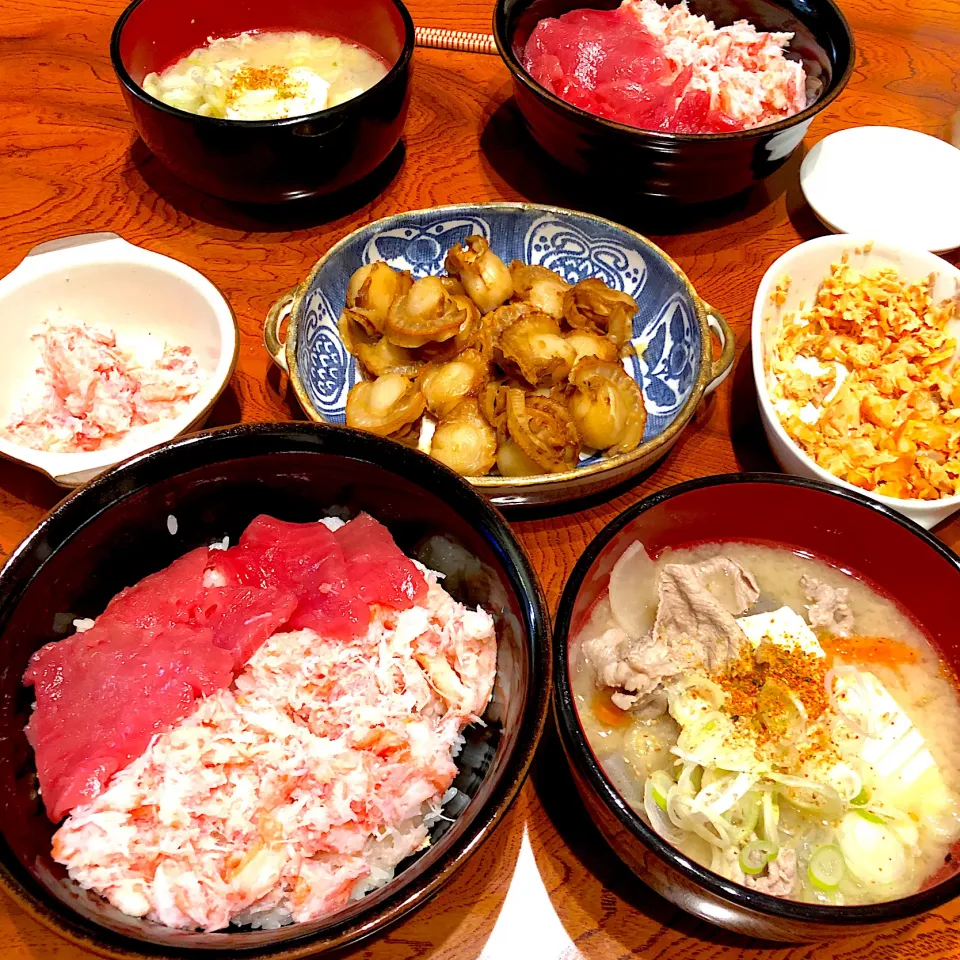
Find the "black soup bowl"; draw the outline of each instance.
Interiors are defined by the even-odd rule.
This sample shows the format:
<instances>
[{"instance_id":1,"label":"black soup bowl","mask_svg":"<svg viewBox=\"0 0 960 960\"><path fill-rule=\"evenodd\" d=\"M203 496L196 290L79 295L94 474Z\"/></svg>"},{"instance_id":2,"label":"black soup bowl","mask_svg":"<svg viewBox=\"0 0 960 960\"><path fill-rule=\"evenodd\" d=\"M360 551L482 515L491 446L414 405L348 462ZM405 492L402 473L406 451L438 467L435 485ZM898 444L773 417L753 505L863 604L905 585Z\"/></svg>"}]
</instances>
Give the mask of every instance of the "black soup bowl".
<instances>
[{"instance_id":1,"label":"black soup bowl","mask_svg":"<svg viewBox=\"0 0 960 960\"><path fill-rule=\"evenodd\" d=\"M596 536L579 561L565 587L557 615L554 639L555 681L554 704L559 732L579 793L592 819L617 855L637 876L679 907L708 922L751 936L790 942L826 940L849 935L883 935L916 923L916 916L960 896L960 843L919 892L899 899L858 906L828 906L775 897L729 881L686 856L658 835L619 793L602 768L581 725L571 680L569 648L579 635L598 599L607 591L611 569L630 544L639 539L654 558L664 550L730 540L763 543L817 557L866 581L914 617L954 677L960 676L960 642L956 629L956 596L960 586L960 559L930 534L885 506L822 482L770 474L736 474L691 481L651 495L623 512Z\"/></svg>"},{"instance_id":2,"label":"black soup bowl","mask_svg":"<svg viewBox=\"0 0 960 960\"><path fill-rule=\"evenodd\" d=\"M831 104L845 86L855 65L854 40L846 20L834 0L779 0L690 0L690 9L723 27L743 18L760 30L794 32L787 55L801 58L808 76L820 79L823 85L817 100L795 116L761 127L725 134L680 134L645 130L603 119L564 101L534 81L523 66L523 50L532 31L540 20L583 8L614 9L619 0L497 0L494 17L494 33L498 50L513 77L515 101L524 122L535 141L558 162L610 190L629 196L639 195L677 204L707 203L740 194L781 167L799 145L815 116Z\"/></svg>"},{"instance_id":3,"label":"black soup bowl","mask_svg":"<svg viewBox=\"0 0 960 960\"><path fill-rule=\"evenodd\" d=\"M501 516L463 480L427 456L365 433L320 425L293 423L233 427L189 436L137 456L78 490L49 514L15 552L0 575L0 886L40 921L88 950L113 957L302 958L377 932L432 896L497 826L524 779L548 711L551 670L548 616L533 570ZM121 914L95 894L82 890L50 856L53 825L47 820L37 793L33 755L23 732L33 696L20 682L29 657L39 646L69 631L72 617L96 617L115 593L192 549L227 535L235 539L255 516L263 512L288 521L313 521L335 507L368 512L387 526L402 550L446 574L445 588L464 603L483 606L495 617L498 640L497 682L484 724L468 727L455 785L460 793L446 807L453 818L433 827L430 848L400 865L394 881L327 918L271 930L231 929L213 934L175 930Z\"/></svg>"},{"instance_id":4,"label":"black soup bowl","mask_svg":"<svg viewBox=\"0 0 960 960\"><path fill-rule=\"evenodd\" d=\"M399 142L408 107L414 25L401 0L285 0L210 0L199 4L190 0L134 0L117 21L111 40L111 60L127 104L144 144L165 166L186 183L214 196L236 202L271 203L330 195L351 186L373 172L388 157ZM344 103L316 113L279 120L241 121L199 116L168 105L144 92L141 85L147 73L159 72L215 37L227 38L247 31L300 30L340 37L361 44L382 57L389 66L388 74L366 92Z\"/></svg>"}]
</instances>

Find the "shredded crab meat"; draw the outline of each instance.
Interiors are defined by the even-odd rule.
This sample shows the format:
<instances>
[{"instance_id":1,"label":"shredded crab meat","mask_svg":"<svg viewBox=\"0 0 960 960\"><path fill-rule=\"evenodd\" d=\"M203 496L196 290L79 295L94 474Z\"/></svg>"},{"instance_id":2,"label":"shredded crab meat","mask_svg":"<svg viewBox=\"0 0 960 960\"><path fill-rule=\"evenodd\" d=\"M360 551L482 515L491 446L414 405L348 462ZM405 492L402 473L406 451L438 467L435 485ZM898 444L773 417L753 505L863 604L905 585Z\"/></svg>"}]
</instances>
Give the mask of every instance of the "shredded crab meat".
<instances>
[{"instance_id":1,"label":"shredded crab meat","mask_svg":"<svg viewBox=\"0 0 960 960\"><path fill-rule=\"evenodd\" d=\"M778 33L759 31L745 19L718 29L708 18L691 13L685 0L671 7L663 6L655 0L627 0L623 6L640 19L646 29L663 43L663 53L677 76L685 67L693 68L686 90L705 90L711 94L711 104L747 129L791 116L806 108L808 99L806 78L802 63L784 57L784 51L793 37L793 33Z\"/></svg>"},{"instance_id":2,"label":"shredded crab meat","mask_svg":"<svg viewBox=\"0 0 960 960\"><path fill-rule=\"evenodd\" d=\"M5 432L8 438L19 445L51 452L94 451L120 443L132 429L177 418L200 389L201 377L189 347L165 344L160 357L144 363L118 345L114 330L61 317L46 320L32 339L38 345L41 361L26 396L12 412Z\"/></svg>"},{"instance_id":3,"label":"shredded crab meat","mask_svg":"<svg viewBox=\"0 0 960 960\"><path fill-rule=\"evenodd\" d=\"M232 687L202 700L193 714L155 738L144 755L114 777L107 789L89 804L76 808L54 837L54 856L82 886L100 893L123 912L179 928L213 930L273 912L289 923L316 919L390 880L398 863L429 843L428 832L458 771L453 759L463 742L463 727L478 720L490 697L495 676L496 644L492 618L482 610L472 611L453 600L425 570L429 591L423 605L399 612L379 608L366 635L349 642L327 640L310 630L275 634L253 656Z\"/></svg>"}]
</instances>

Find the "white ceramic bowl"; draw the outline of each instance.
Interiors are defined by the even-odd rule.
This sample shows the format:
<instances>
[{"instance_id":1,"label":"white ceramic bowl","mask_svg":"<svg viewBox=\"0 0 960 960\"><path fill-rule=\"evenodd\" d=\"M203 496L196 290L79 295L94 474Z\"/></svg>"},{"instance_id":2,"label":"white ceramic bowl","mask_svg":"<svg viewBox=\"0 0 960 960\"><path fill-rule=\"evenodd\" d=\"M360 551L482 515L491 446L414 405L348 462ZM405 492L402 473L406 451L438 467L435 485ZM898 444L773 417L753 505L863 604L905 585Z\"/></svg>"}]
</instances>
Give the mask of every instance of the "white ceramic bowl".
<instances>
[{"instance_id":1,"label":"white ceramic bowl","mask_svg":"<svg viewBox=\"0 0 960 960\"><path fill-rule=\"evenodd\" d=\"M939 300L957 295L960 290L960 270L933 254L877 242L867 253L854 253L858 248L862 251L870 242L869 238L844 235L817 238L801 244L777 259L762 278L754 304L751 335L752 362L762 421L768 441L779 464L786 472L797 476L823 480L841 488L854 490L897 511L928 530L960 509L960 496L927 501L892 498L858 488L821 468L790 439L773 408L768 391L767 361L782 317L787 312L797 310L802 300L809 306L814 300L818 287L844 252L849 252L853 264L868 269L885 266L895 267L905 278L918 279L935 273L934 297ZM788 275L791 281L784 304L778 308L771 304L770 298L778 281Z\"/></svg>"},{"instance_id":2,"label":"white ceramic bowl","mask_svg":"<svg viewBox=\"0 0 960 960\"><path fill-rule=\"evenodd\" d=\"M833 232L866 235L904 246L940 253L960 247L960 151L950 143L916 131L898 127L864 126L836 131L818 142L805 157L799 173L802 193L821 221Z\"/></svg>"},{"instance_id":3,"label":"white ceramic bowl","mask_svg":"<svg viewBox=\"0 0 960 960\"><path fill-rule=\"evenodd\" d=\"M29 449L0 436L0 454L39 470L60 485L74 487L134 454L178 436L203 422L233 373L237 361L238 333L233 311L217 288L197 271L176 260L135 246L112 233L97 233L64 238L36 246L18 266L0 282L0 424L5 424L36 363L36 347L29 338L44 319L59 310L73 319L111 327L123 343L151 340L189 346L203 376L202 387L179 417L144 431L134 430L119 444L97 452L55 453Z\"/></svg>"}]
</instances>

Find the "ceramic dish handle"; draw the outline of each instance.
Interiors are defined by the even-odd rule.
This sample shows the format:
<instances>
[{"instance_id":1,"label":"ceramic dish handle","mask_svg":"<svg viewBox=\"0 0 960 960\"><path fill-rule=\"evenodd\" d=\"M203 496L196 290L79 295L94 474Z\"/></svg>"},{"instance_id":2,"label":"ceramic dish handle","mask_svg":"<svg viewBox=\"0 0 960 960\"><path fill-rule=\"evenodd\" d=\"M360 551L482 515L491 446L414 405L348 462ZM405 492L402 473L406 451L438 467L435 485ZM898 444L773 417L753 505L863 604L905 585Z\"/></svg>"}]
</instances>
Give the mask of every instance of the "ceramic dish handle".
<instances>
[{"instance_id":1,"label":"ceramic dish handle","mask_svg":"<svg viewBox=\"0 0 960 960\"><path fill-rule=\"evenodd\" d=\"M720 343L721 349L719 357L712 361L712 371L711 376L704 390L704 396L708 395L721 385L731 372L735 355L736 341L733 331L722 314L706 302L701 301L707 316L707 323L710 330Z\"/></svg>"},{"instance_id":2,"label":"ceramic dish handle","mask_svg":"<svg viewBox=\"0 0 960 960\"><path fill-rule=\"evenodd\" d=\"M299 287L295 287L282 295L269 309L264 324L264 341L266 349L273 362L284 371L288 373L288 368L285 355L285 343L280 339L279 332L281 324L289 315Z\"/></svg>"}]
</instances>

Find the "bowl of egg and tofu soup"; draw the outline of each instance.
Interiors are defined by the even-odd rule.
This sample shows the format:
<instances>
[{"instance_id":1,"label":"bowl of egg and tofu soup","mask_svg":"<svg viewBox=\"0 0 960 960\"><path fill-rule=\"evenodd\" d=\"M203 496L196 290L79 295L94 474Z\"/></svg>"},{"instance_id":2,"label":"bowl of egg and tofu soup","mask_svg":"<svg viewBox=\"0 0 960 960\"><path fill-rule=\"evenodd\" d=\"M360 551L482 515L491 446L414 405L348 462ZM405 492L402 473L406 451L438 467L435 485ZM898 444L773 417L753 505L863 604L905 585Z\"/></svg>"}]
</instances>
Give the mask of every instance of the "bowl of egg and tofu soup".
<instances>
[{"instance_id":1,"label":"bowl of egg and tofu soup","mask_svg":"<svg viewBox=\"0 0 960 960\"><path fill-rule=\"evenodd\" d=\"M410 212L369 223L337 244L315 265L305 280L274 303L265 321L265 346L276 363L289 373L296 397L311 419L371 432L425 452L460 474L500 507L555 503L589 495L635 476L666 454L703 400L730 372L735 337L721 315L700 297L677 265L660 248L627 228L591 215L534 203L465 204ZM284 343L277 333L289 316Z\"/></svg>"},{"instance_id":2,"label":"bowl of egg and tofu soup","mask_svg":"<svg viewBox=\"0 0 960 960\"><path fill-rule=\"evenodd\" d=\"M350 186L374 171L399 143L408 105L410 64L414 42L413 22L400 0L363 0L345 5L328 0L310 4L294 1L194 5L181 0L135 0L117 21L111 43L111 60L141 138L158 159L183 181L203 191L231 201L265 203L328 195Z\"/></svg>"},{"instance_id":3,"label":"bowl of egg and tofu soup","mask_svg":"<svg viewBox=\"0 0 960 960\"><path fill-rule=\"evenodd\" d=\"M787 472L858 490L929 529L960 509L960 391L956 377L960 345L960 270L935 255L872 241L867 237L841 235L820 238L801 244L781 257L768 269L757 292L752 323L753 368L764 429L777 460Z\"/></svg>"},{"instance_id":4,"label":"bowl of egg and tofu soup","mask_svg":"<svg viewBox=\"0 0 960 960\"><path fill-rule=\"evenodd\" d=\"M794 942L822 940L904 925L960 894L960 758L953 733L960 718L954 595L960 583L960 560L935 538L888 507L825 483L774 474L737 474L692 481L652 495L618 516L589 545L564 589L555 627L555 709L563 744L586 809L617 856L660 894L699 918L750 936Z\"/></svg>"}]
</instances>

